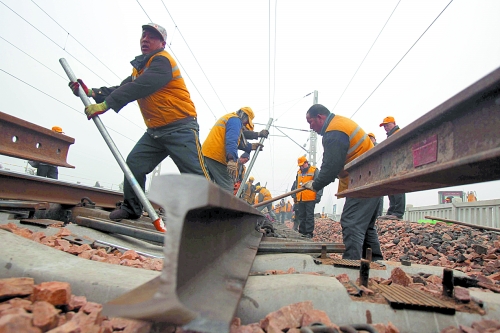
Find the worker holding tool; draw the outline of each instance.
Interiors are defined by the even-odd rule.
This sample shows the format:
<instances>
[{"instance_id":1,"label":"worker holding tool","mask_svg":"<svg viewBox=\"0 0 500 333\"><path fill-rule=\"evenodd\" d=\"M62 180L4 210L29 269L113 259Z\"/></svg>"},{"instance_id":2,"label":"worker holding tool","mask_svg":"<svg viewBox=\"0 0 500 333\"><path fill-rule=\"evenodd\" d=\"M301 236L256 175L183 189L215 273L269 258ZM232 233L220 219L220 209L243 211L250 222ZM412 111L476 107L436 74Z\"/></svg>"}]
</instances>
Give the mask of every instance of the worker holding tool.
<instances>
[{"instance_id":1,"label":"worker holding tool","mask_svg":"<svg viewBox=\"0 0 500 333\"><path fill-rule=\"evenodd\" d=\"M256 199L257 203L258 203L272 199L272 196L269 190L265 187L258 185L256 187ZM272 203L272 202L267 203L269 204L262 206L256 208L260 211L262 211L266 208L268 213L272 219L273 218L276 222L277 218L273 210Z\"/></svg>"},{"instance_id":2,"label":"worker holding tool","mask_svg":"<svg viewBox=\"0 0 500 333\"><path fill-rule=\"evenodd\" d=\"M238 160L238 162L236 180L234 184L234 194L235 196L242 182L246 171L246 167L245 164L249 161L250 155L250 154L246 152L242 154Z\"/></svg>"},{"instance_id":3,"label":"worker holding tool","mask_svg":"<svg viewBox=\"0 0 500 333\"><path fill-rule=\"evenodd\" d=\"M68 84L77 97L80 85L88 96L93 98L98 103L87 106L85 110L88 119L104 113L110 109L118 112L129 103L137 100L147 128L146 133L141 137L127 157L126 163L144 191L146 175L154 170L166 157L170 156L181 173L195 174L210 179L201 151L201 146L199 140L199 126L197 120L197 113L175 59L165 49L167 34L165 28L151 22L142 26L142 34L140 40L141 54L131 61L133 67L132 74L124 80L119 86L88 89L81 79ZM122 219L137 219L142 215L143 207L125 176L124 183L124 201L120 209L111 212L109 218L118 221Z\"/></svg>"},{"instance_id":4,"label":"worker holding tool","mask_svg":"<svg viewBox=\"0 0 500 333\"><path fill-rule=\"evenodd\" d=\"M58 179L58 167L53 165L43 163L35 161L28 161L28 164L37 169L36 171L36 175L38 176L50 178L54 179ZM61 127L57 126L53 126L51 130L57 133L64 134L64 133Z\"/></svg>"},{"instance_id":5,"label":"worker holding tool","mask_svg":"<svg viewBox=\"0 0 500 333\"><path fill-rule=\"evenodd\" d=\"M206 164L215 183L233 194L234 188L234 184L236 179L238 166L238 148L248 153L253 150L264 147L259 143L247 143L245 135L252 135L253 131L245 130L244 129L248 123L252 129L254 114L250 107L243 107L237 111L227 114L218 119L210 131L202 146L202 153L205 158ZM267 137L269 133L267 130L261 130L256 137Z\"/></svg>"},{"instance_id":6,"label":"worker holding tool","mask_svg":"<svg viewBox=\"0 0 500 333\"><path fill-rule=\"evenodd\" d=\"M255 196L256 194L255 185L253 185L254 177L250 176L248 180L245 184L242 192L243 198L249 205L253 205L255 202Z\"/></svg>"},{"instance_id":7,"label":"worker holding tool","mask_svg":"<svg viewBox=\"0 0 500 333\"><path fill-rule=\"evenodd\" d=\"M320 104L315 104L306 112L306 119L312 130L323 136L322 141L324 149L322 163L318 176L313 180L307 182L302 186L315 192L319 191L339 177L339 185L338 192L340 193L348 188L348 173L344 170L344 166L351 161L374 147L368 136L358 124L348 118L333 114L324 106ZM342 229L343 241L346 248L342 259L359 260L365 257L367 247L372 249L372 260L383 260L382 254L375 225L377 208L381 199L380 197L368 198L354 198L346 197L340 221Z\"/></svg>"},{"instance_id":8,"label":"worker holding tool","mask_svg":"<svg viewBox=\"0 0 500 333\"><path fill-rule=\"evenodd\" d=\"M389 207L386 215L380 217L382 218L391 219L402 219L405 211L406 202L405 197L405 193L400 193L398 194L388 195L389 199ZM395 124L395 117L389 116L384 118L380 126L381 127L383 126L386 132L388 138L395 133L400 130L399 126Z\"/></svg>"},{"instance_id":9,"label":"worker holding tool","mask_svg":"<svg viewBox=\"0 0 500 333\"><path fill-rule=\"evenodd\" d=\"M323 191L322 189L318 191L306 190L293 194L292 196L297 202L297 207L298 215L296 218L298 225L298 232L307 238L312 238L313 236L315 224L314 215L315 205L320 202ZM297 188L302 188L305 183L309 181L314 180L318 177L319 171L316 167L310 165L305 156L300 156L298 159L298 167L299 167L294 184L293 190Z\"/></svg>"}]
</instances>

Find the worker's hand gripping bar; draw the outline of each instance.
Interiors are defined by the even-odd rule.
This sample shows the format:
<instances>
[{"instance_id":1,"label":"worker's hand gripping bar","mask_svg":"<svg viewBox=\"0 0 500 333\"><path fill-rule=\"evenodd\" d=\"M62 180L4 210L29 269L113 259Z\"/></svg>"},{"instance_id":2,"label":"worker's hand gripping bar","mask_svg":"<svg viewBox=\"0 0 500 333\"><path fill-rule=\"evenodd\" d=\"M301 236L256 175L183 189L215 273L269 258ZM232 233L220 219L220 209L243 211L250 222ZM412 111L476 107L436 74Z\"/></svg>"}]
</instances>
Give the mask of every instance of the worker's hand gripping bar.
<instances>
[{"instance_id":1,"label":"worker's hand gripping bar","mask_svg":"<svg viewBox=\"0 0 500 333\"><path fill-rule=\"evenodd\" d=\"M144 192L135 178L106 129L98 116L93 116L93 120L98 129L119 165L132 188L135 194L136 194L147 213L152 220L155 227L158 231L166 232L166 231L161 220L151 204L144 194ZM71 82L76 82L77 79L66 60L62 57L59 61ZM88 97L80 85L79 92L79 96L86 107L92 103Z\"/></svg>"}]
</instances>

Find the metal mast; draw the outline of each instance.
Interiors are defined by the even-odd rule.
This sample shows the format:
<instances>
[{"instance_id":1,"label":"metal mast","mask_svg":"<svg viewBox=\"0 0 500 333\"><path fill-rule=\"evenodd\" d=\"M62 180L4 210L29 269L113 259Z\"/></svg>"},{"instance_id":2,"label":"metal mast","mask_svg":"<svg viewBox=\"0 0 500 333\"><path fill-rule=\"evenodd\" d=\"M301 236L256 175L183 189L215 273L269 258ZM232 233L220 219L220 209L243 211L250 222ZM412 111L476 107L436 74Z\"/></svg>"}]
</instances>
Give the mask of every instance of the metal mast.
<instances>
[{"instance_id":1,"label":"metal mast","mask_svg":"<svg viewBox=\"0 0 500 333\"><path fill-rule=\"evenodd\" d=\"M311 165L316 166L317 140L317 133L311 130L310 135L310 141L309 156L308 161L309 161ZM313 104L318 104L318 91L314 90Z\"/></svg>"}]
</instances>

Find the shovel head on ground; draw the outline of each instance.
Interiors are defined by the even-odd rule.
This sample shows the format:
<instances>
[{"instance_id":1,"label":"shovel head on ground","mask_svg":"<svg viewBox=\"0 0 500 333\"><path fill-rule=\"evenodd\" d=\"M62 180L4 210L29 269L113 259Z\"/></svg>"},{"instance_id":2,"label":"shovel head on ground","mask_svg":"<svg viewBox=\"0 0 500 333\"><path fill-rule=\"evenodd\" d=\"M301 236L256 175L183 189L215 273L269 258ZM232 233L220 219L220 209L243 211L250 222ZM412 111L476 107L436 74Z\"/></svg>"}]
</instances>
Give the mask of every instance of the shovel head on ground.
<instances>
[{"instance_id":1,"label":"shovel head on ground","mask_svg":"<svg viewBox=\"0 0 500 333\"><path fill-rule=\"evenodd\" d=\"M150 192L149 199L165 209L167 231L164 240L164 261L161 275L145 284L105 304L102 313L111 317L122 317L174 324L192 331L220 333L229 332L230 323L234 316L262 237L256 226L264 223L265 217L245 202L199 175L177 175L160 176L155 179Z\"/></svg>"}]
</instances>

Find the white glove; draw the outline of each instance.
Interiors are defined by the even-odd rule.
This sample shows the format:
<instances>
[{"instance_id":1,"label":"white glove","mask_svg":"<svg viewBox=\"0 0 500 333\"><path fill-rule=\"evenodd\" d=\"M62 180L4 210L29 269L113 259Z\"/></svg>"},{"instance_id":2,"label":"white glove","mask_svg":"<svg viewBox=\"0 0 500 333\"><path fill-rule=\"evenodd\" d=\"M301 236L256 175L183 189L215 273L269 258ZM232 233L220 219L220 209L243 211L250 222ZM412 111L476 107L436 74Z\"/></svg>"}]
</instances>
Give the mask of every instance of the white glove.
<instances>
[{"instance_id":1,"label":"white glove","mask_svg":"<svg viewBox=\"0 0 500 333\"><path fill-rule=\"evenodd\" d=\"M313 186L313 180L311 180L307 182L302 185L302 187L315 192L317 191L313 188L312 184Z\"/></svg>"}]
</instances>

